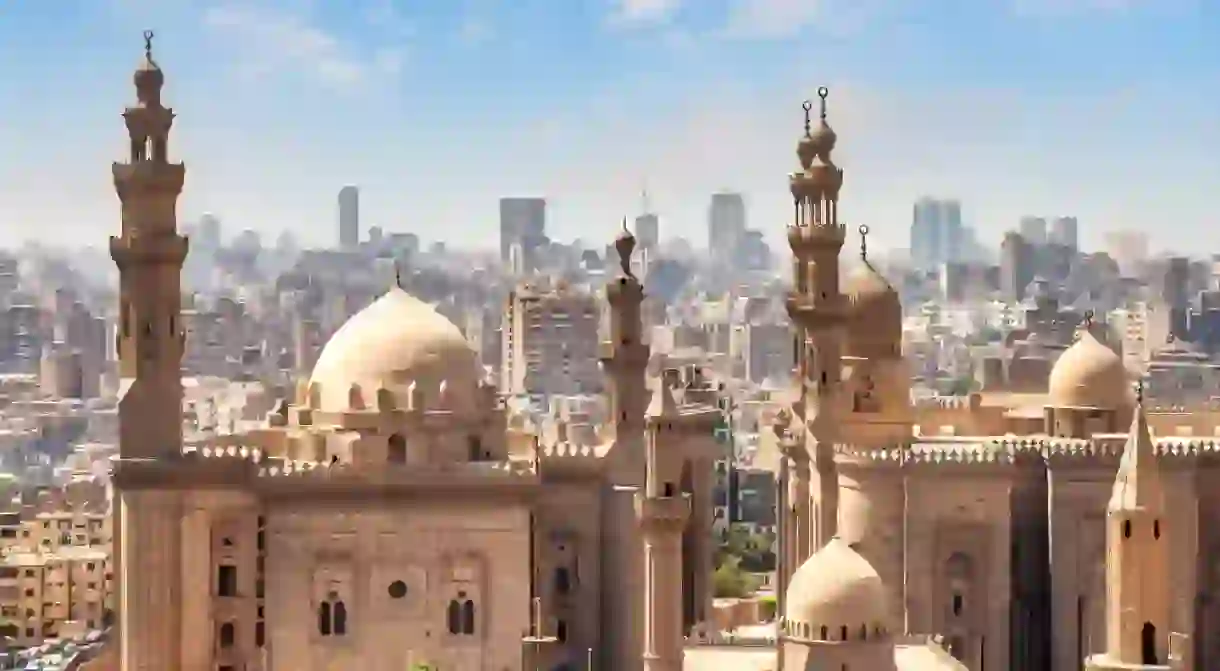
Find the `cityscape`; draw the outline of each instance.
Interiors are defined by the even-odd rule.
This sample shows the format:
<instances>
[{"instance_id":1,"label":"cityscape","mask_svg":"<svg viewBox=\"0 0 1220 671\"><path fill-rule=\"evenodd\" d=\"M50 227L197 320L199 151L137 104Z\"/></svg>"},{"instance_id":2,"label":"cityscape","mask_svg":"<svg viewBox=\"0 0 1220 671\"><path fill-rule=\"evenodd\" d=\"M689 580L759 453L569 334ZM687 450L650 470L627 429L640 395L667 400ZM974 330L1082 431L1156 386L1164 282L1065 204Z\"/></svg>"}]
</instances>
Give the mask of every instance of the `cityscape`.
<instances>
[{"instance_id":1,"label":"cityscape","mask_svg":"<svg viewBox=\"0 0 1220 671\"><path fill-rule=\"evenodd\" d=\"M999 232L952 189L908 194L902 221L855 219L854 184L876 178L850 160L870 129L854 117L851 86L792 83L783 145L768 173L778 204L732 186L701 193L697 228L667 213L666 175L641 180L620 214L565 232L561 196L509 190L499 196L495 235L470 235L469 223L390 226L367 213L380 190L342 179L327 189L327 234L232 225L221 201L209 212L180 204L211 168L190 143L194 69L172 37L124 26L128 69L98 72L120 109L90 109L114 141L108 184L115 200L84 239L52 242L32 231L0 252L0 669L36 671L579 670L701 671L936 670L1090 671L1220 669L1220 493L1220 275L1220 253L1207 253L1203 229L1164 252L1165 230L1094 220L1068 202L1011 217ZM658 7L626 2L615 22L672 20ZM236 4L213 17L236 22Z\"/></svg>"}]
</instances>

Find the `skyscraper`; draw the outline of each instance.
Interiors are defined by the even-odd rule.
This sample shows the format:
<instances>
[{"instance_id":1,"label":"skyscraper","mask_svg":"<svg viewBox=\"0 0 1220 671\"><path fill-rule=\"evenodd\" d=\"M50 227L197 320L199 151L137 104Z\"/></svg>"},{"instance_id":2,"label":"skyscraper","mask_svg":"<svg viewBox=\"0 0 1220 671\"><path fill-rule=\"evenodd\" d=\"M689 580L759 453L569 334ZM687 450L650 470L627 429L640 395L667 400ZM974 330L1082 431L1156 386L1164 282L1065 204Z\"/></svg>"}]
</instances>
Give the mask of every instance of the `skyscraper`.
<instances>
[{"instance_id":1,"label":"skyscraper","mask_svg":"<svg viewBox=\"0 0 1220 671\"><path fill-rule=\"evenodd\" d=\"M656 247L659 241L659 219L658 215L651 213L644 213L635 218L634 232L642 251L649 252L653 251Z\"/></svg>"},{"instance_id":2,"label":"skyscraper","mask_svg":"<svg viewBox=\"0 0 1220 671\"><path fill-rule=\"evenodd\" d=\"M1025 216L1020 219L1018 232L1027 243L1036 247L1041 246L1046 244L1048 240L1047 229L1047 223L1044 218L1031 216Z\"/></svg>"},{"instance_id":3,"label":"skyscraper","mask_svg":"<svg viewBox=\"0 0 1220 671\"><path fill-rule=\"evenodd\" d=\"M943 200L927 197L923 197L914 204L910 236L910 248L912 264L918 269L925 270L933 269L947 262L961 261L964 236L960 202L955 200Z\"/></svg>"},{"instance_id":4,"label":"skyscraper","mask_svg":"<svg viewBox=\"0 0 1220 671\"><path fill-rule=\"evenodd\" d=\"M1075 251L1079 250L1078 231L1078 223L1076 217L1066 216L1063 216L1052 219L1049 236L1049 242L1063 246Z\"/></svg>"},{"instance_id":5,"label":"skyscraper","mask_svg":"<svg viewBox=\"0 0 1220 671\"><path fill-rule=\"evenodd\" d=\"M713 194L710 202L708 220L708 245L713 261L726 264L732 263L746 228L746 214L743 196L739 193L721 192Z\"/></svg>"},{"instance_id":6,"label":"skyscraper","mask_svg":"<svg viewBox=\"0 0 1220 671\"><path fill-rule=\"evenodd\" d=\"M533 269L536 249L546 240L546 199L538 197L507 197L500 199L500 245L502 262L519 266L520 272L528 272Z\"/></svg>"},{"instance_id":7,"label":"skyscraper","mask_svg":"<svg viewBox=\"0 0 1220 671\"><path fill-rule=\"evenodd\" d=\"M359 188L353 185L349 185L341 188L338 194L339 244L342 249L350 250L358 247L360 235L359 216Z\"/></svg>"}]
</instances>

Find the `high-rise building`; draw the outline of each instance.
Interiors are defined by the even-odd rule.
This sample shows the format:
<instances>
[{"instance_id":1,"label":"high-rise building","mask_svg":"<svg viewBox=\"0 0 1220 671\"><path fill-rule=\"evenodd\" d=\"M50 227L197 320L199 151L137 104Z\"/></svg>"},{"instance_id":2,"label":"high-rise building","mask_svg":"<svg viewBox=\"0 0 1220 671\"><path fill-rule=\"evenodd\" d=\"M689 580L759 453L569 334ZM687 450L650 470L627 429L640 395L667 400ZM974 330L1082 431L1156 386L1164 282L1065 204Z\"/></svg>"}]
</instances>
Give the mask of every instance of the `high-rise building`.
<instances>
[{"instance_id":1,"label":"high-rise building","mask_svg":"<svg viewBox=\"0 0 1220 671\"><path fill-rule=\"evenodd\" d=\"M1034 260L1032 247L1018 232L1010 231L1005 235L1001 244L1000 273L1000 287L1003 300L1010 302L1019 302L1025 298L1025 291L1033 280L1034 274Z\"/></svg>"},{"instance_id":2,"label":"high-rise building","mask_svg":"<svg viewBox=\"0 0 1220 671\"><path fill-rule=\"evenodd\" d=\"M1078 222L1076 217L1068 216L1062 216L1052 219L1049 234L1049 242L1055 244L1063 246L1075 251L1079 251L1078 228Z\"/></svg>"},{"instance_id":3,"label":"high-rise building","mask_svg":"<svg viewBox=\"0 0 1220 671\"><path fill-rule=\"evenodd\" d=\"M653 213L643 213L635 218L634 233L639 242L639 245L642 251L649 252L655 250L659 242L659 216Z\"/></svg>"},{"instance_id":4,"label":"high-rise building","mask_svg":"<svg viewBox=\"0 0 1220 671\"><path fill-rule=\"evenodd\" d=\"M708 221L708 245L713 261L724 264L731 264L746 228L746 210L743 197L740 193L720 192L712 195L709 208Z\"/></svg>"},{"instance_id":5,"label":"high-rise building","mask_svg":"<svg viewBox=\"0 0 1220 671\"><path fill-rule=\"evenodd\" d=\"M359 214L359 188L353 185L349 185L341 188L338 194L339 244L342 249L350 250L358 247L360 235Z\"/></svg>"},{"instance_id":6,"label":"high-rise building","mask_svg":"<svg viewBox=\"0 0 1220 671\"><path fill-rule=\"evenodd\" d=\"M205 213L200 217L197 228L196 235L192 240L193 246L199 249L210 251L218 249L222 243L222 230L220 220L215 216L209 213Z\"/></svg>"},{"instance_id":7,"label":"high-rise building","mask_svg":"<svg viewBox=\"0 0 1220 671\"><path fill-rule=\"evenodd\" d=\"M546 199L539 197L507 197L500 199L500 249L502 262L512 265L517 272L531 272L536 266L536 251L546 242Z\"/></svg>"},{"instance_id":8,"label":"high-rise building","mask_svg":"<svg viewBox=\"0 0 1220 671\"><path fill-rule=\"evenodd\" d=\"M1025 216L1020 219L1018 232L1026 242L1033 246L1038 247L1045 245L1048 240L1048 232L1046 219L1040 217L1030 216Z\"/></svg>"},{"instance_id":9,"label":"high-rise building","mask_svg":"<svg viewBox=\"0 0 1220 671\"><path fill-rule=\"evenodd\" d=\"M604 375L600 369L597 350L602 312L597 296L570 287L521 284L512 292L505 309L501 331L502 345L501 388L512 394L543 395L580 395L601 393L604 388Z\"/></svg>"},{"instance_id":10,"label":"high-rise building","mask_svg":"<svg viewBox=\"0 0 1220 671\"><path fill-rule=\"evenodd\" d=\"M961 261L965 236L962 222L960 202L955 200L943 200L927 197L923 197L914 204L910 236L911 262L919 270L931 270L945 263Z\"/></svg>"}]
</instances>

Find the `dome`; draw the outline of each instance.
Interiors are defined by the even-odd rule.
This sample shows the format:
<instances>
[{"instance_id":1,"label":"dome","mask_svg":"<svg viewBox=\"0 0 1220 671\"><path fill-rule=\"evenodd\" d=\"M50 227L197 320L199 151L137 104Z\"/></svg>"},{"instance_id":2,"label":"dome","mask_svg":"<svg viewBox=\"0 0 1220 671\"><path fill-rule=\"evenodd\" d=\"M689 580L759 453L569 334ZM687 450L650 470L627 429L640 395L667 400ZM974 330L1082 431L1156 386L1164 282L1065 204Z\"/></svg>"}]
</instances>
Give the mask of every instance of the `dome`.
<instances>
[{"instance_id":1,"label":"dome","mask_svg":"<svg viewBox=\"0 0 1220 671\"><path fill-rule=\"evenodd\" d=\"M410 386L415 383L429 399L435 399L443 382L453 410L468 409L475 399L479 379L475 354L456 325L429 305L396 286L350 319L331 337L319 356L309 383L316 386L320 397L316 408L325 411L338 412L350 409L349 394L353 385L359 385L367 408L376 407L378 390L384 387L392 393L397 408L410 407Z\"/></svg>"},{"instance_id":2,"label":"dome","mask_svg":"<svg viewBox=\"0 0 1220 671\"><path fill-rule=\"evenodd\" d=\"M793 575L786 596L786 620L791 623L807 625L813 629L815 639L820 627L826 627L831 638L839 636L839 630L845 626L853 637L863 626L871 633L878 629L887 630L889 621L888 598L882 581L873 566L843 539L835 537L800 566Z\"/></svg>"},{"instance_id":3,"label":"dome","mask_svg":"<svg viewBox=\"0 0 1220 671\"><path fill-rule=\"evenodd\" d=\"M1131 405L1131 391L1128 373L1120 357L1113 349L1099 341L1089 328L1083 328L1077 341L1060 356L1052 369L1049 379L1049 406L1064 408L1092 408L1113 409Z\"/></svg>"},{"instance_id":4,"label":"dome","mask_svg":"<svg viewBox=\"0 0 1220 671\"><path fill-rule=\"evenodd\" d=\"M845 341L845 355L865 358L901 352L903 314L899 294L881 274L866 260L862 268L848 279L844 292L850 304L850 323Z\"/></svg>"}]
</instances>

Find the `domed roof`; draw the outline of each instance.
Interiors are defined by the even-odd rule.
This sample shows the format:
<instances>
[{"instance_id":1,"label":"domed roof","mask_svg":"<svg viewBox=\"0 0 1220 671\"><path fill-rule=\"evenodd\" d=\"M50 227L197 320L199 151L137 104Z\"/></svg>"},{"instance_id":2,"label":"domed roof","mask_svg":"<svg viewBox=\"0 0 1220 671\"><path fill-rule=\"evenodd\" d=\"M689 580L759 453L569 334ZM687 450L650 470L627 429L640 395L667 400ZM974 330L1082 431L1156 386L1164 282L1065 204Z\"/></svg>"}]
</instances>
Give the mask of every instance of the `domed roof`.
<instances>
[{"instance_id":1,"label":"domed roof","mask_svg":"<svg viewBox=\"0 0 1220 671\"><path fill-rule=\"evenodd\" d=\"M845 355L850 356L870 357L885 353L900 353L902 337L902 308L899 294L878 270L865 260L861 268L848 279L844 291L850 306L850 322L845 343Z\"/></svg>"},{"instance_id":2,"label":"domed roof","mask_svg":"<svg viewBox=\"0 0 1220 671\"><path fill-rule=\"evenodd\" d=\"M803 563L793 575L786 596L786 618L789 622L804 624L814 627L828 627L832 632L845 625L853 634L863 625L872 630L879 628L888 629L889 611L886 592L881 578L870 563L841 538L835 537Z\"/></svg>"},{"instance_id":3,"label":"domed roof","mask_svg":"<svg viewBox=\"0 0 1220 671\"><path fill-rule=\"evenodd\" d=\"M1097 408L1112 409L1130 406L1132 402L1129 375L1120 357L1113 349L1099 341L1087 326L1081 329L1079 339L1058 358L1049 377L1049 395L1048 404L1053 407L1070 408Z\"/></svg>"},{"instance_id":4,"label":"domed roof","mask_svg":"<svg viewBox=\"0 0 1220 671\"><path fill-rule=\"evenodd\" d=\"M367 407L375 407L377 391L383 387L393 392L397 408L409 407L410 385L416 382L428 396L435 397L443 381L447 395L456 405L474 401L479 378L475 354L456 325L429 305L396 286L350 319L331 337L319 356L310 380L310 385L316 385L320 394L318 409L337 412L349 409L349 393L353 384L359 385Z\"/></svg>"}]
</instances>

